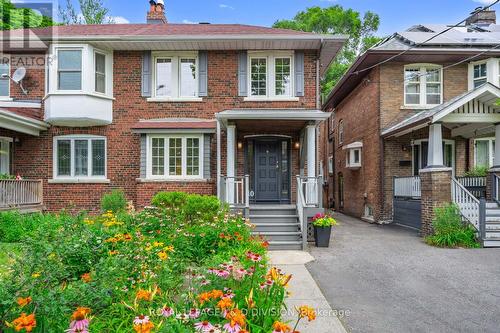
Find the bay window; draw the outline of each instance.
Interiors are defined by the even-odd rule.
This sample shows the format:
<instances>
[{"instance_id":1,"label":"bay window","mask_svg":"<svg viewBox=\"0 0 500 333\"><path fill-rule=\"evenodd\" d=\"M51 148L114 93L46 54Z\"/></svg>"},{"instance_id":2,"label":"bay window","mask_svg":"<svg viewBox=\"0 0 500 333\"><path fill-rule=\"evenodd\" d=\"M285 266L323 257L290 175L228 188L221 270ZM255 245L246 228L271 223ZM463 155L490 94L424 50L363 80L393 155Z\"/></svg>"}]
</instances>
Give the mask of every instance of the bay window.
<instances>
[{"instance_id":1,"label":"bay window","mask_svg":"<svg viewBox=\"0 0 500 333\"><path fill-rule=\"evenodd\" d=\"M203 135L148 135L148 144L149 146L147 160L147 174L148 178L168 179L171 178L203 178L202 169Z\"/></svg>"},{"instance_id":2,"label":"bay window","mask_svg":"<svg viewBox=\"0 0 500 333\"><path fill-rule=\"evenodd\" d=\"M99 93L103 93L103 95L106 91L106 58L104 54L98 53L96 51L95 56L95 91Z\"/></svg>"},{"instance_id":3,"label":"bay window","mask_svg":"<svg viewBox=\"0 0 500 333\"><path fill-rule=\"evenodd\" d=\"M9 63L0 63L0 98L8 98L10 95L10 81L9 77L10 73L10 67Z\"/></svg>"},{"instance_id":4,"label":"bay window","mask_svg":"<svg viewBox=\"0 0 500 333\"><path fill-rule=\"evenodd\" d=\"M77 136L69 135L71 136L54 137L54 179L60 178L69 179L106 179L106 138L98 136L85 136L75 135Z\"/></svg>"},{"instance_id":5,"label":"bay window","mask_svg":"<svg viewBox=\"0 0 500 333\"><path fill-rule=\"evenodd\" d=\"M58 90L82 90L82 50L74 49L59 49L57 53L57 70L58 86Z\"/></svg>"},{"instance_id":6,"label":"bay window","mask_svg":"<svg viewBox=\"0 0 500 333\"><path fill-rule=\"evenodd\" d=\"M412 145L412 161L413 175L418 176L420 170L426 168L428 165L428 140L427 139L423 140L416 140ZM455 160L455 144L453 140L443 140L443 162L444 166L451 168L454 174Z\"/></svg>"},{"instance_id":7,"label":"bay window","mask_svg":"<svg viewBox=\"0 0 500 333\"><path fill-rule=\"evenodd\" d=\"M494 138L482 138L480 139L475 139L474 142L475 153L474 154L474 165L477 167L492 167L494 164L495 140Z\"/></svg>"},{"instance_id":8,"label":"bay window","mask_svg":"<svg viewBox=\"0 0 500 333\"><path fill-rule=\"evenodd\" d=\"M441 104L442 102L442 67L435 65L409 65L404 68L405 96L405 105L410 106L423 106L423 107Z\"/></svg>"},{"instance_id":9,"label":"bay window","mask_svg":"<svg viewBox=\"0 0 500 333\"><path fill-rule=\"evenodd\" d=\"M154 88L154 97L166 99L185 98L194 98L198 97L198 59L197 54L184 54L186 55L167 54L163 55L160 53L155 57L154 64Z\"/></svg>"},{"instance_id":10,"label":"bay window","mask_svg":"<svg viewBox=\"0 0 500 333\"><path fill-rule=\"evenodd\" d=\"M273 98L278 99L283 98L285 99L293 97L293 57L292 53L286 52L269 53L257 52L249 52L248 70L249 76L248 82L250 98L272 99Z\"/></svg>"}]
</instances>

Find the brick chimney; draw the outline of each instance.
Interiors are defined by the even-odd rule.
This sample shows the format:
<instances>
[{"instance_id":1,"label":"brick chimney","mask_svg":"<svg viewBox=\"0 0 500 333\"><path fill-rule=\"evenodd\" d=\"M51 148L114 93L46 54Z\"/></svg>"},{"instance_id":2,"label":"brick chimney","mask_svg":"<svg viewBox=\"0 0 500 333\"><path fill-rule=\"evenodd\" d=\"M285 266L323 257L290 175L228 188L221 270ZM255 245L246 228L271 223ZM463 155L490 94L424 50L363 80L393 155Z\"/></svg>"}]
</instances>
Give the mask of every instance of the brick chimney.
<instances>
[{"instance_id":1,"label":"brick chimney","mask_svg":"<svg viewBox=\"0 0 500 333\"><path fill-rule=\"evenodd\" d=\"M491 10L491 9L485 11L481 11L479 10L483 7L479 7L473 12L472 12L470 17L466 20L466 24L467 26L474 25L483 26L487 26L491 24L496 24L496 14L495 10Z\"/></svg>"},{"instance_id":2,"label":"brick chimney","mask_svg":"<svg viewBox=\"0 0 500 333\"><path fill-rule=\"evenodd\" d=\"M166 24L167 20L165 14L164 0L150 0L150 9L148 13L147 14L147 23L150 24Z\"/></svg>"}]
</instances>

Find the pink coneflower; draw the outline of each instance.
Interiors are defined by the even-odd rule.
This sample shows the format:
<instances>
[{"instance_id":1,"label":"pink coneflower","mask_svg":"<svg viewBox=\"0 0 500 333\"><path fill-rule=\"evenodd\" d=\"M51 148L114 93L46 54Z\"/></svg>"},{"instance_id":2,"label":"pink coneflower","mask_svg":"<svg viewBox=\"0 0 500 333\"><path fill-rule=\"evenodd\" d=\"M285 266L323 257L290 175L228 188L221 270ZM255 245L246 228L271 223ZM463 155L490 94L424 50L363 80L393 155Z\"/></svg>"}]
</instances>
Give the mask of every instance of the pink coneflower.
<instances>
[{"instance_id":1,"label":"pink coneflower","mask_svg":"<svg viewBox=\"0 0 500 333\"><path fill-rule=\"evenodd\" d=\"M145 324L149 322L149 316L140 315L140 316L135 317L134 322L133 320L134 325L140 325Z\"/></svg>"},{"instance_id":2,"label":"pink coneflower","mask_svg":"<svg viewBox=\"0 0 500 333\"><path fill-rule=\"evenodd\" d=\"M203 286L207 285L211 282L208 280L204 279L199 283Z\"/></svg>"},{"instance_id":3,"label":"pink coneflower","mask_svg":"<svg viewBox=\"0 0 500 333\"><path fill-rule=\"evenodd\" d=\"M231 324L232 323L228 323L223 326L223 327L226 332L231 333L239 333L241 331L241 327L237 324L235 323L233 327Z\"/></svg>"},{"instance_id":4,"label":"pink coneflower","mask_svg":"<svg viewBox=\"0 0 500 333\"><path fill-rule=\"evenodd\" d=\"M236 280L241 280L247 275L247 271L245 269L241 268L238 269L233 271L233 275Z\"/></svg>"},{"instance_id":5,"label":"pink coneflower","mask_svg":"<svg viewBox=\"0 0 500 333\"><path fill-rule=\"evenodd\" d=\"M235 297L235 294L230 291L226 293L222 296L225 298L227 298L231 299Z\"/></svg>"},{"instance_id":6,"label":"pink coneflower","mask_svg":"<svg viewBox=\"0 0 500 333\"><path fill-rule=\"evenodd\" d=\"M163 316L168 318L169 317L173 315L174 313L173 309L167 306L165 306L161 311L161 313Z\"/></svg>"},{"instance_id":7,"label":"pink coneflower","mask_svg":"<svg viewBox=\"0 0 500 333\"><path fill-rule=\"evenodd\" d=\"M212 268L208 268L207 272L210 274L216 274L217 270L218 269Z\"/></svg>"},{"instance_id":8,"label":"pink coneflower","mask_svg":"<svg viewBox=\"0 0 500 333\"><path fill-rule=\"evenodd\" d=\"M85 318L80 320L75 320L70 323L70 326L68 330L66 330L66 332L71 333L89 333L88 328L89 324L89 320Z\"/></svg>"},{"instance_id":9,"label":"pink coneflower","mask_svg":"<svg viewBox=\"0 0 500 333\"><path fill-rule=\"evenodd\" d=\"M215 328L210 322L206 321L202 321L202 322L195 323L194 326L197 331L206 332L210 332L210 331L215 329Z\"/></svg>"},{"instance_id":10,"label":"pink coneflower","mask_svg":"<svg viewBox=\"0 0 500 333\"><path fill-rule=\"evenodd\" d=\"M200 310L195 308L192 308L189 313L189 317L193 319L195 319L199 317L200 315Z\"/></svg>"},{"instance_id":11,"label":"pink coneflower","mask_svg":"<svg viewBox=\"0 0 500 333\"><path fill-rule=\"evenodd\" d=\"M230 272L226 270L220 269L215 272L216 275L223 278L227 278L230 274Z\"/></svg>"}]
</instances>

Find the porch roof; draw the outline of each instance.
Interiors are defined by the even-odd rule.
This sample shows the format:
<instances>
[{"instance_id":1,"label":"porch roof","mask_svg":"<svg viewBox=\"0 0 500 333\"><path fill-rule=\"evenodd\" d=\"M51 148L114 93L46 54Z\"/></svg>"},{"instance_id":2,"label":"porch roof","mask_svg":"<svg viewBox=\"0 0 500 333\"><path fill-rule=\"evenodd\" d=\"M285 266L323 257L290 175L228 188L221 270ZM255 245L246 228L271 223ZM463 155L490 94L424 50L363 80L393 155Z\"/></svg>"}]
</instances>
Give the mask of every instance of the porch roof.
<instances>
[{"instance_id":1,"label":"porch roof","mask_svg":"<svg viewBox=\"0 0 500 333\"><path fill-rule=\"evenodd\" d=\"M320 110L294 109L234 109L222 111L216 114L216 119L220 121L225 126L227 126L228 121L235 120L259 120L266 121L271 120L294 121L310 121L317 124L329 118L331 114L330 112L325 112Z\"/></svg>"},{"instance_id":2,"label":"porch roof","mask_svg":"<svg viewBox=\"0 0 500 333\"><path fill-rule=\"evenodd\" d=\"M40 110L34 109L33 117L28 117L27 114L30 114L30 110L26 109L22 109L23 112L20 112L18 108L0 108L0 128L3 128L30 135L39 136L41 131L47 130L50 126L50 125L38 119L38 115Z\"/></svg>"},{"instance_id":3,"label":"porch roof","mask_svg":"<svg viewBox=\"0 0 500 333\"><path fill-rule=\"evenodd\" d=\"M399 134L401 135L427 126L430 124L439 122L448 123L481 123L490 124L500 122L500 105L495 104L500 97L500 89L491 83L487 83L479 87L456 97L431 109L421 111L415 114L382 132L382 137L387 137Z\"/></svg>"}]
</instances>

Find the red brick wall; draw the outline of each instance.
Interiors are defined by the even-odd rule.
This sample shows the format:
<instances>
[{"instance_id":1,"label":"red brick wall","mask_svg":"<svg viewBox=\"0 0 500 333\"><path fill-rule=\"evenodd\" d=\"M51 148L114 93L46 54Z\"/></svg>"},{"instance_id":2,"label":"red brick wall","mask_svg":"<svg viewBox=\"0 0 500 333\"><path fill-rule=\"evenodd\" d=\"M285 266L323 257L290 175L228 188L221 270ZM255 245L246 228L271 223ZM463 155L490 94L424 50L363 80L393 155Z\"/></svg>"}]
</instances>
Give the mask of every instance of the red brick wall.
<instances>
[{"instance_id":1,"label":"red brick wall","mask_svg":"<svg viewBox=\"0 0 500 333\"><path fill-rule=\"evenodd\" d=\"M27 178L44 178L45 202L49 210L58 210L74 204L76 209L97 210L102 194L113 188L123 188L128 198L140 207L148 204L151 196L159 190L180 190L208 194L215 194L216 164L216 140L212 140L212 150L211 179L207 182L192 183L174 182L138 183L136 179L140 176L139 160L140 156L140 136L131 132L130 127L141 119L147 119L177 117L214 118L215 113L228 109L245 108L296 108L313 109L316 105L316 51L306 51L305 56L305 96L300 98L298 102L245 102L242 97L237 97L237 51L218 51L208 52L208 87L209 97L204 97L203 102L183 103L166 103L148 102L141 95L141 52L118 51L114 53L114 86L113 123L109 126L85 128L72 128L52 127L38 138L20 134L20 143L14 145L13 169ZM107 173L110 184L50 184L46 181L52 178L52 144L54 136L77 133L102 135L107 137L108 166ZM40 88L44 86L43 73L33 73L34 88L30 94L31 98L40 98L44 95ZM225 173L225 138L222 142L222 172ZM282 129L277 129L279 135Z\"/></svg>"}]
</instances>

